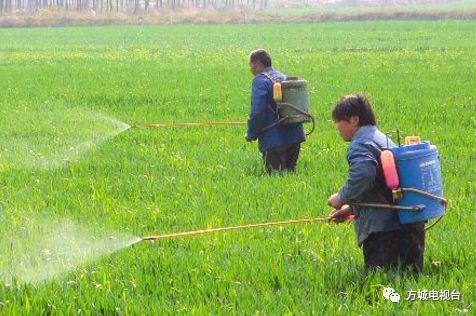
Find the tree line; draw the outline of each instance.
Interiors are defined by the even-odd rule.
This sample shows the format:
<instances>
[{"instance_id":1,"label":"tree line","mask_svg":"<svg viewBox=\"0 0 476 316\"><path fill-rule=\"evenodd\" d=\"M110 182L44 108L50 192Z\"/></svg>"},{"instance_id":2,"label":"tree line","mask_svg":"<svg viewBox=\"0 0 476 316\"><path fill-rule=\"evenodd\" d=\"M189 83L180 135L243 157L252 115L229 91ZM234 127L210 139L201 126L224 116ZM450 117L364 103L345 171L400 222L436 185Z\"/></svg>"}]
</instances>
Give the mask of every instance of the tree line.
<instances>
[{"instance_id":1,"label":"tree line","mask_svg":"<svg viewBox=\"0 0 476 316\"><path fill-rule=\"evenodd\" d=\"M262 9L268 7L268 0L0 0L0 14L12 13L19 12L34 13L39 10L58 9L69 11L97 13L108 12L122 12L126 11L135 13L152 10L159 10L169 9L174 10L184 8L196 8L200 9L207 8L217 9L236 8Z\"/></svg>"}]
</instances>

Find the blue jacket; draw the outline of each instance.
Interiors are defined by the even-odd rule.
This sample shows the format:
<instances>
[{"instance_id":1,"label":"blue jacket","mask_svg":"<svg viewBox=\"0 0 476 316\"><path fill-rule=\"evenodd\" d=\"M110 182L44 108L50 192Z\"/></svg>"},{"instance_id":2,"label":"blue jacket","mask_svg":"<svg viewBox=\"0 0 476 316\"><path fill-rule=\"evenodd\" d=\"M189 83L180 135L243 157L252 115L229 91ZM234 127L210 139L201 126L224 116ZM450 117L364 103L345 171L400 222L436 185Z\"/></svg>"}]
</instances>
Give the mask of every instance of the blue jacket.
<instances>
[{"instance_id":1,"label":"blue jacket","mask_svg":"<svg viewBox=\"0 0 476 316\"><path fill-rule=\"evenodd\" d=\"M261 152L271 149L288 145L299 143L305 141L305 136L302 124L279 124L264 132L261 132L263 128L278 120L277 107L273 97L273 82L262 73L266 73L276 82L280 82L286 79L286 76L270 67L268 67L260 74L256 75L252 84L251 107L248 123L247 139L254 140L258 139L259 143L259 148Z\"/></svg>"},{"instance_id":2,"label":"blue jacket","mask_svg":"<svg viewBox=\"0 0 476 316\"><path fill-rule=\"evenodd\" d=\"M339 191L339 196L344 204L350 204L358 202L367 203L388 204L392 204L392 195L390 190L386 186L383 175L380 159L380 154L383 149L387 147L387 137L374 126L367 125L359 128L354 135L349 146L347 156L347 160L349 164L349 172L347 181ZM356 207L355 227L357 234L358 244L361 245L370 234L376 232L397 230L401 228L396 211L381 209L375 209L363 207ZM389 138L388 143L388 147L394 147L395 145Z\"/></svg>"}]
</instances>

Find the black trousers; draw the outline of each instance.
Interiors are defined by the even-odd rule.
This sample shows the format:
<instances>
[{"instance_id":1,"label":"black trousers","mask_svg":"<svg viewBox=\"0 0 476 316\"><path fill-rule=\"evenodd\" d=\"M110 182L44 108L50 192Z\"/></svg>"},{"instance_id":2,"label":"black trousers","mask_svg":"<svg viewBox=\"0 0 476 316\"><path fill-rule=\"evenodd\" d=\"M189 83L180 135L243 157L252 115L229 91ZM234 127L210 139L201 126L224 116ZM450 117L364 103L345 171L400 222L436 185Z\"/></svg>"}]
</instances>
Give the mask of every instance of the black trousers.
<instances>
[{"instance_id":1,"label":"black trousers","mask_svg":"<svg viewBox=\"0 0 476 316\"><path fill-rule=\"evenodd\" d=\"M298 143L276 148L275 148L262 152L263 158L267 172L270 173L277 173L285 171L294 172L296 166L300 151L300 143Z\"/></svg>"},{"instance_id":2,"label":"black trousers","mask_svg":"<svg viewBox=\"0 0 476 316\"><path fill-rule=\"evenodd\" d=\"M423 267L423 260L425 244L425 223L405 224L401 230L373 233L369 235L363 244L363 250L365 265L369 268L385 267L384 268L399 266L412 268L415 271L421 271Z\"/></svg>"}]
</instances>

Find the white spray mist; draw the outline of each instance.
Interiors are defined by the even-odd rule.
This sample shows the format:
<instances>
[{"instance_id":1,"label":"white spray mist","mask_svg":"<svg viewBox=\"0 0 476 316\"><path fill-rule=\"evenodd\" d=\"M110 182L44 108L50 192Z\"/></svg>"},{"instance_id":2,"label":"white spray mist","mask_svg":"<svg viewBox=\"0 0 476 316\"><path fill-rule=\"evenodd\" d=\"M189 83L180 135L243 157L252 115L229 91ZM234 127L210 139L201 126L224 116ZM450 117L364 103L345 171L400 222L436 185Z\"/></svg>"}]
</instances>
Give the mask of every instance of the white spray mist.
<instances>
[{"instance_id":1,"label":"white spray mist","mask_svg":"<svg viewBox=\"0 0 476 316\"><path fill-rule=\"evenodd\" d=\"M7 236L3 235L0 241L0 250L4 255L0 262L0 279L7 284L13 281L20 283L36 283L54 278L66 272L110 254L139 242L141 238L121 233L105 233L97 234L69 220L51 221L40 221L36 219L31 221L27 224L19 227L13 231Z\"/></svg>"}]
</instances>

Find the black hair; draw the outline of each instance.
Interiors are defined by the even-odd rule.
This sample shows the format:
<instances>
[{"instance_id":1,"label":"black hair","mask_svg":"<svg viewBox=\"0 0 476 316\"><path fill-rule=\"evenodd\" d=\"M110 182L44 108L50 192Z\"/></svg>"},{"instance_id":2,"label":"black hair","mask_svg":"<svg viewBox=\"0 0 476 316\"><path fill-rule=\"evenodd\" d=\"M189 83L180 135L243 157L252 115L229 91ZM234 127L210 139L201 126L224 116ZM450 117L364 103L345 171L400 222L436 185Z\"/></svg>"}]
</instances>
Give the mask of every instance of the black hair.
<instances>
[{"instance_id":1,"label":"black hair","mask_svg":"<svg viewBox=\"0 0 476 316\"><path fill-rule=\"evenodd\" d=\"M272 62L270 54L267 51L263 49L258 49L251 52L249 58L250 62L254 62L258 61L261 62L264 67L268 67L272 66Z\"/></svg>"},{"instance_id":2,"label":"black hair","mask_svg":"<svg viewBox=\"0 0 476 316\"><path fill-rule=\"evenodd\" d=\"M356 93L358 94L353 94L342 97L337 103L332 112L332 117L335 122L343 120L349 121L352 116L359 116L359 126L371 125L376 126L376 118L369 101L365 95L361 93Z\"/></svg>"}]
</instances>

